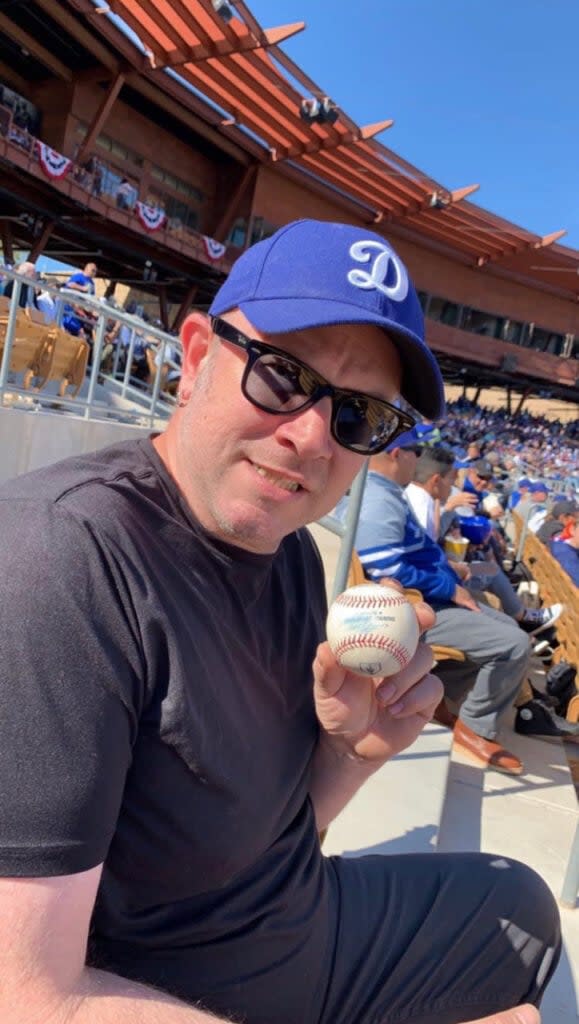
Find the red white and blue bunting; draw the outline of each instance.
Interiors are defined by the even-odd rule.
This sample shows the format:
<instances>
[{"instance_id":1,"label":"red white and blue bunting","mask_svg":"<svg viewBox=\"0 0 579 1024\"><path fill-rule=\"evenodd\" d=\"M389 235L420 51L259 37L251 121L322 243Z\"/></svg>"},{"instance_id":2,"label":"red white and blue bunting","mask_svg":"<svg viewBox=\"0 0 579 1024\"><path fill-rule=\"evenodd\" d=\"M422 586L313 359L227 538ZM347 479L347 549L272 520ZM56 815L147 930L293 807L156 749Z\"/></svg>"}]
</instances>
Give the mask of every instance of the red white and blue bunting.
<instances>
[{"instance_id":1,"label":"red white and blue bunting","mask_svg":"<svg viewBox=\"0 0 579 1024\"><path fill-rule=\"evenodd\" d=\"M203 235L202 237L205 249L208 256L212 261L216 261L222 258L226 251L226 247L224 244L220 243L209 237Z\"/></svg>"},{"instance_id":2,"label":"red white and blue bunting","mask_svg":"<svg viewBox=\"0 0 579 1024\"><path fill-rule=\"evenodd\" d=\"M61 179L68 173L72 166L72 161L56 151L49 147L43 142L37 141L37 145L39 154L39 160L44 173L49 177L53 179Z\"/></svg>"},{"instance_id":3,"label":"red white and blue bunting","mask_svg":"<svg viewBox=\"0 0 579 1024\"><path fill-rule=\"evenodd\" d=\"M166 218L166 214L161 208L153 206L137 201L135 208L139 220L145 229L151 232L157 231L165 224Z\"/></svg>"}]
</instances>

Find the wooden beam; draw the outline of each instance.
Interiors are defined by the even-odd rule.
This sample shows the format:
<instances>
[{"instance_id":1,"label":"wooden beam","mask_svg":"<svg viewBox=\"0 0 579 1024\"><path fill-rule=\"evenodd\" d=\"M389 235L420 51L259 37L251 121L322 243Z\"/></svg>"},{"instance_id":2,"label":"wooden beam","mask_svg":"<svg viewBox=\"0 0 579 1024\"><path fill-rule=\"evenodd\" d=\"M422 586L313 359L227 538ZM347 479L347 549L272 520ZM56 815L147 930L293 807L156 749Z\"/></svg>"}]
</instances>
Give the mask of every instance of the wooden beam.
<instances>
[{"instance_id":1,"label":"wooden beam","mask_svg":"<svg viewBox=\"0 0 579 1024\"><path fill-rule=\"evenodd\" d=\"M10 18L0 12L0 33L15 42L41 63L56 76L68 82L73 81L73 72L32 36L13 22Z\"/></svg>"},{"instance_id":2,"label":"wooden beam","mask_svg":"<svg viewBox=\"0 0 579 1024\"><path fill-rule=\"evenodd\" d=\"M166 285L160 284L158 288L159 305L161 322L164 330L169 331L169 319L167 295L167 290Z\"/></svg>"},{"instance_id":3,"label":"wooden beam","mask_svg":"<svg viewBox=\"0 0 579 1024\"><path fill-rule=\"evenodd\" d=\"M169 113L179 121L237 161L244 164L249 163L251 157L241 146L227 139L208 121L185 105L189 100L189 96L177 99L168 94L174 87L176 91L183 88L166 76L167 80L162 85L142 76L140 72L132 72L127 77L127 83L139 93L162 109ZM190 100L196 100L191 94Z\"/></svg>"},{"instance_id":4,"label":"wooden beam","mask_svg":"<svg viewBox=\"0 0 579 1024\"><path fill-rule=\"evenodd\" d=\"M197 293L199 287L197 283L192 283L189 288L175 316L170 330L175 331L179 330Z\"/></svg>"},{"instance_id":5,"label":"wooden beam","mask_svg":"<svg viewBox=\"0 0 579 1024\"><path fill-rule=\"evenodd\" d=\"M166 67L176 67L189 63L197 63L210 59L264 48L264 42L247 32L231 41L225 38L214 42L208 45L202 43L166 52L153 53L154 67L158 69ZM281 27L265 30L264 34L267 46L274 46L300 32L305 28L305 22L299 22Z\"/></svg>"},{"instance_id":6,"label":"wooden beam","mask_svg":"<svg viewBox=\"0 0 579 1024\"><path fill-rule=\"evenodd\" d=\"M473 185L454 190L450 194L452 203L457 203L479 190L480 186L478 183Z\"/></svg>"},{"instance_id":7,"label":"wooden beam","mask_svg":"<svg viewBox=\"0 0 579 1024\"><path fill-rule=\"evenodd\" d=\"M4 264L14 265L13 234L12 225L11 221L1 220L0 223L0 234L2 242Z\"/></svg>"},{"instance_id":8,"label":"wooden beam","mask_svg":"<svg viewBox=\"0 0 579 1024\"><path fill-rule=\"evenodd\" d=\"M56 220L45 219L42 231L38 239L33 244L27 260L34 263L43 252L56 226L57 222Z\"/></svg>"},{"instance_id":9,"label":"wooden beam","mask_svg":"<svg viewBox=\"0 0 579 1024\"><path fill-rule=\"evenodd\" d=\"M81 165L84 158L92 149L116 101L125 81L125 73L118 72L112 81L108 92L104 95L87 133L78 150L75 160L77 164Z\"/></svg>"},{"instance_id":10,"label":"wooden beam","mask_svg":"<svg viewBox=\"0 0 579 1024\"><path fill-rule=\"evenodd\" d=\"M244 173L230 198L224 211L212 232L212 237L217 241L223 242L227 236L238 213L242 201L248 189L254 186L256 180L258 168L258 164L252 164L245 168Z\"/></svg>"},{"instance_id":11,"label":"wooden beam","mask_svg":"<svg viewBox=\"0 0 579 1024\"><path fill-rule=\"evenodd\" d=\"M62 5L54 0L35 0L35 4L48 15L54 21L87 50L111 73L118 69L118 61L106 46L101 42L96 34L83 26L80 22L70 16L70 12Z\"/></svg>"},{"instance_id":12,"label":"wooden beam","mask_svg":"<svg viewBox=\"0 0 579 1024\"><path fill-rule=\"evenodd\" d=\"M20 75L7 65L4 61L0 61L0 77L3 83L24 95L28 93L30 86L30 81Z\"/></svg>"},{"instance_id":13,"label":"wooden beam","mask_svg":"<svg viewBox=\"0 0 579 1024\"><path fill-rule=\"evenodd\" d=\"M318 137L318 141L311 141L302 146L294 146L286 149L270 148L270 161L274 163L318 152L345 147L361 141L367 141L393 125L394 121L390 119L366 126L356 131L351 130L339 135L337 134L323 139Z\"/></svg>"},{"instance_id":14,"label":"wooden beam","mask_svg":"<svg viewBox=\"0 0 579 1024\"><path fill-rule=\"evenodd\" d=\"M563 230L556 231L550 234L543 236L539 242L535 243L534 248L539 249L547 247L556 242L567 234L567 229L561 229Z\"/></svg>"}]
</instances>

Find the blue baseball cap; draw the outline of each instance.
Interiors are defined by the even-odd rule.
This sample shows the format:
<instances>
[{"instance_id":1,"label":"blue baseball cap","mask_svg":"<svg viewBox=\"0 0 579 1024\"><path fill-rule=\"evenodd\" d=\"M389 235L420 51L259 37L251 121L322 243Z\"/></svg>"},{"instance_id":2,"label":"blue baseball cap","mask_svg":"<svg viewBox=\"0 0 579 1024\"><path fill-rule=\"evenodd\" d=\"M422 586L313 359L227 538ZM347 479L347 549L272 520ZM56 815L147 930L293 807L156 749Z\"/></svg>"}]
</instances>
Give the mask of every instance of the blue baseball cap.
<instances>
[{"instance_id":1,"label":"blue baseball cap","mask_svg":"<svg viewBox=\"0 0 579 1024\"><path fill-rule=\"evenodd\" d=\"M531 484L530 489L531 493L542 493L540 492L550 493L549 487L545 484L539 481L538 481Z\"/></svg>"},{"instance_id":2,"label":"blue baseball cap","mask_svg":"<svg viewBox=\"0 0 579 1024\"><path fill-rule=\"evenodd\" d=\"M255 327L263 333L282 333L335 324L374 324L383 328L396 347L402 364L401 394L412 407L429 419L441 418L445 410L442 375L434 356L425 343L423 315L417 295L403 262L383 237L365 228L352 225L303 219L288 224L269 237L246 250L237 261L212 302L208 314L217 316L238 307Z\"/></svg>"},{"instance_id":3,"label":"blue baseball cap","mask_svg":"<svg viewBox=\"0 0 579 1024\"><path fill-rule=\"evenodd\" d=\"M532 488L531 487L531 483L530 479L526 478L521 478L518 482L518 486L519 488L524 487L528 489Z\"/></svg>"},{"instance_id":4,"label":"blue baseball cap","mask_svg":"<svg viewBox=\"0 0 579 1024\"><path fill-rule=\"evenodd\" d=\"M395 440L388 445L385 450L389 452L399 448L414 448L418 446L423 446L424 442L417 430L417 424L409 430L396 437Z\"/></svg>"}]
</instances>

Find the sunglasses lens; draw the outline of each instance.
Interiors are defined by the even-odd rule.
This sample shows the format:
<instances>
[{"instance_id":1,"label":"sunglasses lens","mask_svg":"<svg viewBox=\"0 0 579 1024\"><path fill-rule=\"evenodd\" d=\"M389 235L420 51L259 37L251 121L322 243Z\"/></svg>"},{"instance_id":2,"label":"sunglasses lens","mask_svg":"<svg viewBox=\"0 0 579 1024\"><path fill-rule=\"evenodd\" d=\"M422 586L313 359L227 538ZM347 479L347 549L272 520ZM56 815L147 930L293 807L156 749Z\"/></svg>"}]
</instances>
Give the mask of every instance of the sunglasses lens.
<instances>
[{"instance_id":1,"label":"sunglasses lens","mask_svg":"<svg viewBox=\"0 0 579 1024\"><path fill-rule=\"evenodd\" d=\"M370 454L382 448L394 434L399 422L397 414L381 403L361 396L348 396L340 399L334 414L334 428L336 439L345 446L362 454Z\"/></svg>"},{"instance_id":2,"label":"sunglasses lens","mask_svg":"<svg viewBox=\"0 0 579 1024\"><path fill-rule=\"evenodd\" d=\"M287 358L271 353L265 353L257 358L247 376L246 387L248 397L265 409L277 413L297 411L307 403L317 384L313 375L308 373L307 368Z\"/></svg>"}]
</instances>

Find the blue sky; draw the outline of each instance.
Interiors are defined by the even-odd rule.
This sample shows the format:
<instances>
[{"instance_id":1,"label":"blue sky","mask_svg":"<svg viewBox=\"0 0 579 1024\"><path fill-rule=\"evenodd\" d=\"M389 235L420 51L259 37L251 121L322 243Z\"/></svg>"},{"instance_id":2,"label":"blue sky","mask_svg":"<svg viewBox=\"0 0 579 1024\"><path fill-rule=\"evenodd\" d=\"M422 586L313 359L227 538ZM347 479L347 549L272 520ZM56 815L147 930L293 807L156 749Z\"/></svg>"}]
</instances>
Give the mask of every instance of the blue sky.
<instances>
[{"instance_id":1,"label":"blue sky","mask_svg":"<svg viewBox=\"0 0 579 1024\"><path fill-rule=\"evenodd\" d=\"M248 6L264 28L303 20L308 25L304 32L281 45L285 52L361 126L391 117L396 124L377 139L450 189L479 182L481 189L473 198L479 205L541 235L566 227L568 234L560 243L579 250L579 0L379 0L248 0Z\"/></svg>"}]
</instances>

